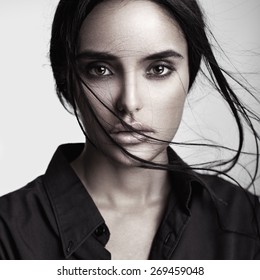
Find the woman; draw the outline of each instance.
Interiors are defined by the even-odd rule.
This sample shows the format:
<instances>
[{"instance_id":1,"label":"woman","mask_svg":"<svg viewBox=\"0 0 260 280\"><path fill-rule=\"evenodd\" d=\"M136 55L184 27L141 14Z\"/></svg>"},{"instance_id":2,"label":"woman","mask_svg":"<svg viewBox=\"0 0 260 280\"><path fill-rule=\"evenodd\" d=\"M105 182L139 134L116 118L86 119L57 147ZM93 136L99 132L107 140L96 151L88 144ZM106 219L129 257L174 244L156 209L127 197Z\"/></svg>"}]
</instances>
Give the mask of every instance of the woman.
<instances>
[{"instance_id":1,"label":"woman","mask_svg":"<svg viewBox=\"0 0 260 280\"><path fill-rule=\"evenodd\" d=\"M259 229L259 203L254 196L215 175L199 175L195 170L213 170L219 165L223 166L222 175L234 166L240 156L243 142L243 127L241 115L246 119L256 139L256 148L259 139L249 117L258 117L241 104L227 82L216 61L206 36L202 13L195 0L177 1L119 0L111 1L61 0L57 9L53 24L50 52L50 58L60 100L66 108L72 108L86 137L86 144L61 145L53 157L46 173L23 188L0 199L0 258L5 259L211 259L252 259L260 257ZM232 159L198 168L186 165L169 146L180 124L184 103L198 73L202 58L208 67L215 85L228 104L237 122L240 138L238 151Z\"/></svg>"}]
</instances>

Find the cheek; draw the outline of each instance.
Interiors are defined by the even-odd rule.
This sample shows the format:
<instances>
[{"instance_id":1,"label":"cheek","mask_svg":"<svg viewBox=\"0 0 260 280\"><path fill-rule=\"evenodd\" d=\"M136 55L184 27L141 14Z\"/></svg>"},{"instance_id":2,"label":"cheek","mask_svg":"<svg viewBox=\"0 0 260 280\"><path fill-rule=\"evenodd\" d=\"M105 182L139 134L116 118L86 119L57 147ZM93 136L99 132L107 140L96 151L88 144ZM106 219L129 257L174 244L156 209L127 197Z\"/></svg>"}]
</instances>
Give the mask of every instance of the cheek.
<instances>
[{"instance_id":1,"label":"cheek","mask_svg":"<svg viewBox=\"0 0 260 280\"><path fill-rule=\"evenodd\" d=\"M172 96L171 100L165 100L165 103L161 105L161 108L158 108L159 110L157 114L158 117L156 119L154 123L160 133L165 136L171 140L174 136L180 124L182 117L183 108L184 108L185 99L183 96L183 94L179 96L175 94L176 95Z\"/></svg>"},{"instance_id":2,"label":"cheek","mask_svg":"<svg viewBox=\"0 0 260 280\"><path fill-rule=\"evenodd\" d=\"M100 141L104 144L106 142L105 137L100 126L100 123L104 129L109 130L112 126L114 122L114 116L109 110L113 111L113 107L111 99L112 98L108 91L104 92L104 89L100 87L97 90L97 86L95 89L91 88L95 95L87 89L82 93L85 97L81 97L79 102L80 118L82 122L86 132L91 139L97 143Z\"/></svg>"},{"instance_id":3,"label":"cheek","mask_svg":"<svg viewBox=\"0 0 260 280\"><path fill-rule=\"evenodd\" d=\"M153 101L153 110L156 110L156 115L158 120L165 122L165 125L169 125L169 122L173 124L180 121L182 114L187 93L186 94L187 90L185 84L178 79L174 82L170 82L163 84L154 96Z\"/></svg>"},{"instance_id":4,"label":"cheek","mask_svg":"<svg viewBox=\"0 0 260 280\"><path fill-rule=\"evenodd\" d=\"M158 132L158 138L168 141L172 141L177 131L181 121L182 117L183 110L187 94L188 80L184 82L184 81L176 78L168 83L164 83L164 86L161 86L159 94L154 97L152 111L153 109L153 120L152 122L154 127Z\"/></svg>"},{"instance_id":5,"label":"cheek","mask_svg":"<svg viewBox=\"0 0 260 280\"><path fill-rule=\"evenodd\" d=\"M84 93L85 99L87 99L90 106L94 112L96 116L106 116L109 114L111 114L109 110L113 110L113 104L114 100L113 93L112 95L113 90L109 82L105 84L94 84L96 85L90 84L88 85L91 90L91 91L85 87L84 88ZM89 111L89 109L86 105L86 111Z\"/></svg>"}]
</instances>

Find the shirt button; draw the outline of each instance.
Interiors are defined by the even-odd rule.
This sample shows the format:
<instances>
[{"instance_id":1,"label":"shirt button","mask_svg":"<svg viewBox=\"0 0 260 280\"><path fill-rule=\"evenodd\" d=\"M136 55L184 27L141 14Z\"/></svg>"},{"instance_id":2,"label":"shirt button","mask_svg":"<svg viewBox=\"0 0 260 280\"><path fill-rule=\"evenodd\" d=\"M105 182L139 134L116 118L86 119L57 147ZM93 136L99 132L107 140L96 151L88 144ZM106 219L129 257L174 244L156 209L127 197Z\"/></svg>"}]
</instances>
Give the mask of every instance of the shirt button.
<instances>
[{"instance_id":1,"label":"shirt button","mask_svg":"<svg viewBox=\"0 0 260 280\"><path fill-rule=\"evenodd\" d=\"M99 226L95 231L95 235L99 237L100 236L101 236L106 233L106 227L103 225Z\"/></svg>"},{"instance_id":2,"label":"shirt button","mask_svg":"<svg viewBox=\"0 0 260 280\"><path fill-rule=\"evenodd\" d=\"M165 245L169 243L170 239L173 234L171 231L170 234L169 232L164 241L164 243Z\"/></svg>"},{"instance_id":3,"label":"shirt button","mask_svg":"<svg viewBox=\"0 0 260 280\"><path fill-rule=\"evenodd\" d=\"M69 254L70 254L71 250L73 246L73 242L71 241L70 241L66 250L66 253Z\"/></svg>"}]
</instances>

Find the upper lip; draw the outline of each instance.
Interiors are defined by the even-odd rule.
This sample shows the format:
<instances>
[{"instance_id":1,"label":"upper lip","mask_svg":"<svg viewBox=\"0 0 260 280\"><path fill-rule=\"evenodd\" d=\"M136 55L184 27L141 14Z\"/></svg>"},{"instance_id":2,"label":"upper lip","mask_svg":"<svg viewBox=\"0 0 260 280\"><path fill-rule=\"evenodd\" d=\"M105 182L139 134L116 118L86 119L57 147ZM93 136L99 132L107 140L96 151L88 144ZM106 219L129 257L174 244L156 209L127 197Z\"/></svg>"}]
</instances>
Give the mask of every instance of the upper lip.
<instances>
[{"instance_id":1,"label":"upper lip","mask_svg":"<svg viewBox=\"0 0 260 280\"><path fill-rule=\"evenodd\" d=\"M110 131L111 134L114 134L126 132L139 132L143 133L150 132L154 132L154 130L148 126L142 124L138 122L134 122L132 123L124 123L126 124L119 123L114 126Z\"/></svg>"}]
</instances>

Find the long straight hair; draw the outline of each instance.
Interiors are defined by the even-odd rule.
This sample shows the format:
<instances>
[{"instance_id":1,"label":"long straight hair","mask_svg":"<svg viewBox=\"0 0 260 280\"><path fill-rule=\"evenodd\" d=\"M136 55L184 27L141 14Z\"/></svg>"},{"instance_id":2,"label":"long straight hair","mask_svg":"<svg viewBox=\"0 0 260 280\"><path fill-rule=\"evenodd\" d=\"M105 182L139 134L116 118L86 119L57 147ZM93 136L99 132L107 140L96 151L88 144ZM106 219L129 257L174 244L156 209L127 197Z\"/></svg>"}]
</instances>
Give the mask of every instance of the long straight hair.
<instances>
[{"instance_id":1,"label":"long straight hair","mask_svg":"<svg viewBox=\"0 0 260 280\"><path fill-rule=\"evenodd\" d=\"M214 38L210 32L205 23L203 12L196 0L149 0L161 7L177 21L186 39L188 45L189 67L189 73L190 79L189 90L191 89L200 70L207 79L208 79L229 107L236 123L238 134L238 145L237 149L233 149L218 145L212 144L179 143L171 142L167 144L205 146L213 148L221 148L232 151L233 155L227 159L221 159L217 161L206 162L185 167L178 164L155 164L134 156L112 140L125 154L140 162L140 167L172 170L179 172L190 172L191 170L214 171L229 177L228 172L236 166L243 152L244 138L245 131L248 127L253 136L254 140L255 152L250 155L255 155L255 168L250 176L251 178L249 186L253 184L257 177L259 164L259 137L253 120L259 123L260 119L258 115L241 101L228 82L230 79L234 81L249 95L251 95L259 102L250 90L228 72L221 68L216 59L207 35L209 34ZM93 145L79 119L77 112L77 105L78 99L75 93L80 89L83 91L82 83L98 100L98 96L82 81L78 72L76 60L78 39L80 28L85 18L92 10L97 5L106 0L61 0L58 5L53 22L50 49L50 59L56 84L56 91L60 101L66 109L72 108L72 111L76 116L85 135ZM84 103L86 104L103 131L109 138L108 134L102 126L90 105L85 95L82 93ZM127 124L100 100L99 100L112 114L116 115L126 127ZM148 137L147 141L164 141L162 140ZM202 70L201 65L203 61L208 73ZM239 184L233 177L232 179L238 184Z\"/></svg>"},{"instance_id":2,"label":"long straight hair","mask_svg":"<svg viewBox=\"0 0 260 280\"><path fill-rule=\"evenodd\" d=\"M203 13L196 0L149 0L161 7L177 21L186 39L188 47L189 69L190 82L189 87L189 91L191 89L197 76L199 71L205 76L228 106L233 116L236 123L238 134L238 145L237 150L214 144L192 143L183 143L169 142L159 139L155 139L147 136L147 141L159 141L169 145L198 146L222 149L232 151L233 155L227 159L223 159L191 165L181 164L177 160L173 161L169 164L161 164L146 161L131 154L112 139L95 114L94 110L84 93L83 86L89 90L98 101L108 110L121 121L124 126L137 132L126 123L98 97L86 83L81 79L76 62L78 39L80 28L84 20L94 7L100 3L108 0L61 0L58 5L53 22L50 49L50 59L53 72L56 83L56 92L63 106L70 112L70 107L75 115L82 130L91 145L95 145L88 135L78 116L77 109L78 102L83 102L88 108L94 118L99 125L101 130L110 138L113 143L127 155L138 162L140 167L146 168L166 170L188 174L194 174L194 170L203 171L212 171L227 177L235 182L238 186L242 188L252 208L252 212L253 220L256 221L257 235L260 240L260 226L257 220L256 206L257 202L257 197L255 196L253 203L246 191L236 179L227 174L229 171L239 164L239 159L243 155L244 135L246 129L250 130L254 140L255 152L250 155L255 157L255 170L251 173L247 171L251 179L248 187L253 186L258 174L259 160L259 142L260 138L255 125L260 123L260 116L243 103L227 81L230 79L238 85L241 89L260 103L254 94L244 85L227 71L220 67L216 59L207 35L210 34L213 39L215 39L213 35L206 26ZM217 202L211 192L205 187L206 190L210 196L215 207L218 220L219 227L224 230L220 217ZM203 71L201 66L202 61L206 67L207 73Z\"/></svg>"}]
</instances>

